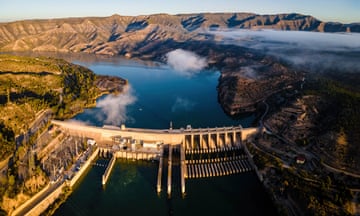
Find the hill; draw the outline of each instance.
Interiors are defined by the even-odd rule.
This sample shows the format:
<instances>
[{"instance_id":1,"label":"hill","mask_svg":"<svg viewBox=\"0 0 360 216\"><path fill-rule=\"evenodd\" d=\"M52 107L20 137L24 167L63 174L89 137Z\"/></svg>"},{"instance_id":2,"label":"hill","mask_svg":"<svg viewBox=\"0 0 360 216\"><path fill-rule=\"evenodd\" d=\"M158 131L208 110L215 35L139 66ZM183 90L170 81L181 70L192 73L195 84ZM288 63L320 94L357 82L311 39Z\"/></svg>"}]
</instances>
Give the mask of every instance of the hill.
<instances>
[{"instance_id":1,"label":"hill","mask_svg":"<svg viewBox=\"0 0 360 216\"><path fill-rule=\"evenodd\" d=\"M84 107L94 106L96 97L105 92L110 91L120 92L126 81L121 79L114 79L110 77L105 77L97 76L90 70L81 66L69 63L63 60L45 57L34 58L5 55L0 55L0 146L0 157L8 157L15 149L15 136L26 134L31 130L30 125L43 110L51 109L54 117L61 119L67 118L83 110Z\"/></svg>"},{"instance_id":2,"label":"hill","mask_svg":"<svg viewBox=\"0 0 360 216\"><path fill-rule=\"evenodd\" d=\"M250 13L206 13L202 14L190 14L176 15L160 14L145 16L135 16L135 17L115 15L101 18L97 17L75 18L40 20L29 20L6 23L0 23L0 51L49 51L72 52L80 52L113 55L119 54L129 56L143 56L151 51L169 43L182 43L188 41L201 41L207 39L201 32L201 30L211 30L228 28L233 29L269 29L326 32L360 32L360 24L346 24L327 22L323 22L311 16L293 13L291 14L261 15Z\"/></svg>"}]
</instances>

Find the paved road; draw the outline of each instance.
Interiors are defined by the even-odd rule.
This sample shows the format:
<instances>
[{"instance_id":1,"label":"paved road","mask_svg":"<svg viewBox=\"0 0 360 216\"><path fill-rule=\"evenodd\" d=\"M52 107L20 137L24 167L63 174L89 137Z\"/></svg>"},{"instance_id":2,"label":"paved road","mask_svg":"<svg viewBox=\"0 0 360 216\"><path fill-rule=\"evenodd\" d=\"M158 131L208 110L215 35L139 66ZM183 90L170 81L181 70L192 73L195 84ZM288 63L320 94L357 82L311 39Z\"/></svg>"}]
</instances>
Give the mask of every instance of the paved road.
<instances>
[{"instance_id":1,"label":"paved road","mask_svg":"<svg viewBox=\"0 0 360 216\"><path fill-rule=\"evenodd\" d=\"M260 119L260 126L262 129L263 125L263 121L269 110L269 106L266 101L266 100L261 101L265 104L266 108L265 112L263 114Z\"/></svg>"},{"instance_id":2,"label":"paved road","mask_svg":"<svg viewBox=\"0 0 360 216\"><path fill-rule=\"evenodd\" d=\"M50 194L58 188L58 187L66 180L62 179L60 180L54 184L50 185L50 187L48 189L35 199L21 211L16 215L24 215L37 205L39 203L43 200Z\"/></svg>"},{"instance_id":3,"label":"paved road","mask_svg":"<svg viewBox=\"0 0 360 216\"><path fill-rule=\"evenodd\" d=\"M265 103L266 109L263 115L261 116L260 121L260 126L265 128L268 133L270 133L277 138L287 144L291 145L293 149L294 150L300 154L304 154L309 159L314 158L319 161L320 160L319 156L316 155L311 152L305 150L300 148L296 147L294 143L292 143L283 137L279 135L274 133L266 127L266 126L263 122L263 120L267 114L269 109L269 105L267 104L265 100L263 101L264 105ZM360 174L354 173L341 169L339 169L335 167L333 167L323 162L320 163L327 169L332 172L341 173L357 178L360 178ZM278 150L270 147L270 151L271 150L281 155L281 154L285 154Z\"/></svg>"},{"instance_id":4,"label":"paved road","mask_svg":"<svg viewBox=\"0 0 360 216\"><path fill-rule=\"evenodd\" d=\"M360 175L358 174L347 171L333 167L323 162L320 163L324 166L324 167L330 171L339 173L343 173L343 174L357 178L360 178Z\"/></svg>"},{"instance_id":5,"label":"paved road","mask_svg":"<svg viewBox=\"0 0 360 216\"><path fill-rule=\"evenodd\" d=\"M15 137L15 141L17 146L20 146L25 138L26 142L28 141L29 137L37 132L41 127L43 122L47 122L49 121L52 114L52 110L51 109L47 109L38 113L35 118L34 121L31 122L27 131Z\"/></svg>"}]
</instances>

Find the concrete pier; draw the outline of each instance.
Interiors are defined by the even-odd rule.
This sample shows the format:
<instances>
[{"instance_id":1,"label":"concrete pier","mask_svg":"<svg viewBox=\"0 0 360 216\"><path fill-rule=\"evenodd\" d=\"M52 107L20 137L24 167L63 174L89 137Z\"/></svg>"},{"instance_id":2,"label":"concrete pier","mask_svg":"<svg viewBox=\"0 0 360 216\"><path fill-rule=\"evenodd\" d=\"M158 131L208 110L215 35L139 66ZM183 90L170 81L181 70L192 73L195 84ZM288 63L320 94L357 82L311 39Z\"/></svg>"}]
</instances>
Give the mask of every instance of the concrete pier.
<instances>
[{"instance_id":1,"label":"concrete pier","mask_svg":"<svg viewBox=\"0 0 360 216\"><path fill-rule=\"evenodd\" d=\"M236 160L235 163L236 166L240 173L241 171L242 173L242 168L240 163L239 160Z\"/></svg>"},{"instance_id":2,"label":"concrete pier","mask_svg":"<svg viewBox=\"0 0 360 216\"><path fill-rule=\"evenodd\" d=\"M191 178L192 176L191 170L189 165L187 165L187 170L188 174L187 178Z\"/></svg>"},{"instance_id":3,"label":"concrete pier","mask_svg":"<svg viewBox=\"0 0 360 216\"><path fill-rule=\"evenodd\" d=\"M215 171L214 164L210 163L212 172L212 176L217 176L217 172Z\"/></svg>"},{"instance_id":4,"label":"concrete pier","mask_svg":"<svg viewBox=\"0 0 360 216\"><path fill-rule=\"evenodd\" d=\"M234 167L235 167L236 171L236 173L240 173L241 172L239 167L237 163L237 161L234 161L232 162Z\"/></svg>"},{"instance_id":5,"label":"concrete pier","mask_svg":"<svg viewBox=\"0 0 360 216\"><path fill-rule=\"evenodd\" d=\"M195 164L195 174L196 178L200 178L200 174L198 173L200 173L198 164Z\"/></svg>"},{"instance_id":6,"label":"concrete pier","mask_svg":"<svg viewBox=\"0 0 360 216\"><path fill-rule=\"evenodd\" d=\"M205 167L206 177L209 177L210 175L209 171L208 168L209 170L208 164L205 164Z\"/></svg>"},{"instance_id":7,"label":"concrete pier","mask_svg":"<svg viewBox=\"0 0 360 216\"><path fill-rule=\"evenodd\" d=\"M180 178L181 176L181 193L184 194L185 194L185 178L187 175L186 171L185 158L185 154L184 149L182 145L180 145L180 155L181 165L180 170L181 168L181 173Z\"/></svg>"},{"instance_id":8,"label":"concrete pier","mask_svg":"<svg viewBox=\"0 0 360 216\"><path fill-rule=\"evenodd\" d=\"M229 163L233 173L237 173L236 168L233 164L233 161L230 161Z\"/></svg>"},{"instance_id":9,"label":"concrete pier","mask_svg":"<svg viewBox=\"0 0 360 216\"><path fill-rule=\"evenodd\" d=\"M244 173L246 170L246 168L244 163L242 162L244 161L239 161L242 167Z\"/></svg>"},{"instance_id":10,"label":"concrete pier","mask_svg":"<svg viewBox=\"0 0 360 216\"><path fill-rule=\"evenodd\" d=\"M161 182L162 176L163 160L163 154L161 153L159 161L158 175L157 182L157 193L160 193L161 191Z\"/></svg>"},{"instance_id":11,"label":"concrete pier","mask_svg":"<svg viewBox=\"0 0 360 216\"><path fill-rule=\"evenodd\" d=\"M105 186L107 181L109 177L111 172L116 160L116 158L113 154L112 157L103 175L102 176L102 185Z\"/></svg>"},{"instance_id":12,"label":"concrete pier","mask_svg":"<svg viewBox=\"0 0 360 216\"><path fill-rule=\"evenodd\" d=\"M169 151L168 166L168 171L167 186L167 193L170 198L171 195L171 188L172 184L171 184L172 168L172 145L169 145Z\"/></svg>"},{"instance_id":13,"label":"concrete pier","mask_svg":"<svg viewBox=\"0 0 360 216\"><path fill-rule=\"evenodd\" d=\"M237 163L241 172L242 172L246 171L244 170L241 163L239 162L241 161L237 161Z\"/></svg>"},{"instance_id":14,"label":"concrete pier","mask_svg":"<svg viewBox=\"0 0 360 216\"><path fill-rule=\"evenodd\" d=\"M219 176L222 176L223 174L223 170L221 164L222 163L217 163L217 164L219 171Z\"/></svg>"},{"instance_id":15,"label":"concrete pier","mask_svg":"<svg viewBox=\"0 0 360 216\"><path fill-rule=\"evenodd\" d=\"M192 164L191 165L191 171L192 173L191 177L194 178L195 178L195 167L194 166L196 165Z\"/></svg>"}]
</instances>

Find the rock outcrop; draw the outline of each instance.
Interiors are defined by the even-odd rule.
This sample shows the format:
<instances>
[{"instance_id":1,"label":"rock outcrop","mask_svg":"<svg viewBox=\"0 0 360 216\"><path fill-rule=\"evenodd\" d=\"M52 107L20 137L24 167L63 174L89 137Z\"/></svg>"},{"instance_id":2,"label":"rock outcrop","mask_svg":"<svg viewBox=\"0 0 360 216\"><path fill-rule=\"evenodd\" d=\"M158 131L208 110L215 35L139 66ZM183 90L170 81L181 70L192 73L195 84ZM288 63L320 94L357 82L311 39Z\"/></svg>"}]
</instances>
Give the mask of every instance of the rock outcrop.
<instances>
[{"instance_id":1,"label":"rock outcrop","mask_svg":"<svg viewBox=\"0 0 360 216\"><path fill-rule=\"evenodd\" d=\"M127 80L123 79L119 77L102 75L97 75L94 83L102 92L119 93L121 93L126 85L127 85Z\"/></svg>"},{"instance_id":2,"label":"rock outcrop","mask_svg":"<svg viewBox=\"0 0 360 216\"><path fill-rule=\"evenodd\" d=\"M224 111L230 115L235 115L243 113L254 112L257 108L258 104L270 96L281 91L298 87L300 82L303 77L303 74L288 67L278 62L270 57L265 57L259 61L254 61L254 58L248 59L242 62L248 62L242 66L239 63L238 67L230 69L224 69L219 79L218 92L218 99L224 110Z\"/></svg>"},{"instance_id":3,"label":"rock outcrop","mask_svg":"<svg viewBox=\"0 0 360 216\"><path fill-rule=\"evenodd\" d=\"M360 32L360 24L352 24L330 23L322 22L311 16L296 14L261 15L249 13L205 13L203 14L196 14L174 15L161 14L146 16L138 16L134 17L114 15L109 17L98 18L94 17L58 19L40 20L29 20L5 23L0 23L0 51L49 51L72 52L81 52L112 55L116 55L120 54L128 56L134 56L145 53L150 50L156 48L159 44L166 43L173 41L178 42L183 42L191 40L199 40L201 41L210 39L205 37L196 30L210 30L230 28L235 29L266 29L289 30L311 31L328 32Z\"/></svg>"},{"instance_id":4,"label":"rock outcrop","mask_svg":"<svg viewBox=\"0 0 360 216\"><path fill-rule=\"evenodd\" d=\"M222 71L218 86L219 101L227 113L231 115L254 111L258 103L270 95L291 86L302 78L301 73L295 73L275 59L268 57L258 51L220 43L216 35L203 33L220 29L265 29L328 32L360 32L360 24L352 24L330 23L323 22L311 16L296 14L261 15L250 13L203 13L199 14L171 15L163 14L136 17L115 15L101 18L92 17L42 20L29 20L6 23L0 23L0 51L49 51L64 52L91 53L107 55L122 55L129 58L137 58L161 61L167 52L179 48L193 51L202 56L206 56L210 67L214 67ZM112 87L115 83L104 82L100 80L98 84ZM114 88L113 91L120 93L121 89Z\"/></svg>"}]
</instances>

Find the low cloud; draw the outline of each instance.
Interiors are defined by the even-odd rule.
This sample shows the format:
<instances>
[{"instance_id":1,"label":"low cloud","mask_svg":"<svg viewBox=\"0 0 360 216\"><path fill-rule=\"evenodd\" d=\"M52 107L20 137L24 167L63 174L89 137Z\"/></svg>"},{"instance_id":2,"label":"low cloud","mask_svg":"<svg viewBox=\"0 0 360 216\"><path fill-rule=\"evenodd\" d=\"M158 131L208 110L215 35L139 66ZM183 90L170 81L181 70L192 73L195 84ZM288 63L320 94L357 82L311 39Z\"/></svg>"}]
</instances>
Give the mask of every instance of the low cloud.
<instances>
[{"instance_id":1,"label":"low cloud","mask_svg":"<svg viewBox=\"0 0 360 216\"><path fill-rule=\"evenodd\" d=\"M257 72L256 70L256 66L244 66L246 67L241 67L240 71L238 72L242 74L242 76L248 79L253 79L255 80L259 78L260 77Z\"/></svg>"},{"instance_id":2,"label":"low cloud","mask_svg":"<svg viewBox=\"0 0 360 216\"><path fill-rule=\"evenodd\" d=\"M181 49L176 49L166 54L167 64L173 68L177 71L182 73L186 75L190 75L196 73L197 73L203 69L207 66L207 62L206 58L201 57L196 54L192 52Z\"/></svg>"},{"instance_id":3,"label":"low cloud","mask_svg":"<svg viewBox=\"0 0 360 216\"><path fill-rule=\"evenodd\" d=\"M356 50L360 50L360 34L356 33L325 33L301 31L288 31L266 30L231 30L227 31L222 31L208 32L220 36L220 39L225 42L229 43L233 43L251 48L262 49L274 49L289 48L298 49L298 48L310 50L333 51L348 51L349 49Z\"/></svg>"},{"instance_id":4,"label":"low cloud","mask_svg":"<svg viewBox=\"0 0 360 216\"><path fill-rule=\"evenodd\" d=\"M124 92L117 95L111 95L113 94L108 95L102 100L97 103L97 107L101 109L102 110L102 114L97 116L98 120L105 122L106 124L119 125L133 119L129 115L128 117L127 108L128 106L136 102L137 98L134 95L131 86L130 87L129 85L125 87Z\"/></svg>"},{"instance_id":5,"label":"low cloud","mask_svg":"<svg viewBox=\"0 0 360 216\"><path fill-rule=\"evenodd\" d=\"M181 97L177 97L171 109L172 112L183 111L190 111L195 106L195 102L192 102L191 100Z\"/></svg>"},{"instance_id":6,"label":"low cloud","mask_svg":"<svg viewBox=\"0 0 360 216\"><path fill-rule=\"evenodd\" d=\"M267 54L281 58L303 69L311 71L320 72L328 70L337 69L345 70L349 72L360 72L360 33L322 33L316 32L294 31L259 30L225 30L223 31L209 31L208 34L216 35L217 43L231 44L261 51Z\"/></svg>"}]
</instances>

